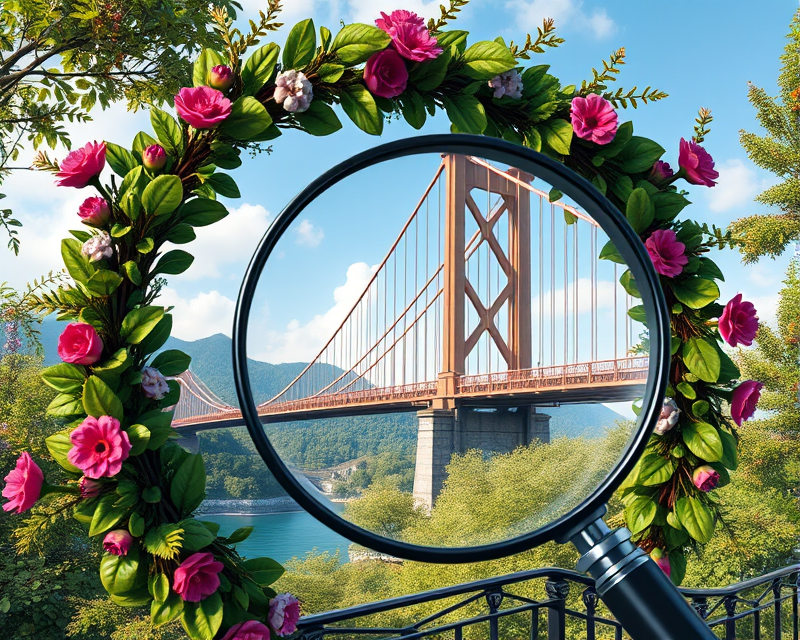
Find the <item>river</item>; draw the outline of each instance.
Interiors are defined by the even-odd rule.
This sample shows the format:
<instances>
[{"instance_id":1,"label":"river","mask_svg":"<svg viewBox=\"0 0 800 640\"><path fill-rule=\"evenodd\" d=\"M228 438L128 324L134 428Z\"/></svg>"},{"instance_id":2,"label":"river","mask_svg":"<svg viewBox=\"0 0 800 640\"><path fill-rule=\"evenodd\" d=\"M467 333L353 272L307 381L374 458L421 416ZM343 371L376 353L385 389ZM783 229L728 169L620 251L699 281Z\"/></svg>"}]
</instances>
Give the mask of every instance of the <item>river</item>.
<instances>
[{"instance_id":1,"label":"river","mask_svg":"<svg viewBox=\"0 0 800 640\"><path fill-rule=\"evenodd\" d=\"M289 512L259 515L241 515L237 514L219 515L205 515L200 518L220 524L220 535L228 535L240 527L255 526L254 530L249 538L237 545L240 554L248 558L266 556L283 563L295 556L303 556L314 548L321 552L326 551L334 552L339 548L342 561L346 563L349 541L331 530L304 511Z\"/></svg>"}]
</instances>

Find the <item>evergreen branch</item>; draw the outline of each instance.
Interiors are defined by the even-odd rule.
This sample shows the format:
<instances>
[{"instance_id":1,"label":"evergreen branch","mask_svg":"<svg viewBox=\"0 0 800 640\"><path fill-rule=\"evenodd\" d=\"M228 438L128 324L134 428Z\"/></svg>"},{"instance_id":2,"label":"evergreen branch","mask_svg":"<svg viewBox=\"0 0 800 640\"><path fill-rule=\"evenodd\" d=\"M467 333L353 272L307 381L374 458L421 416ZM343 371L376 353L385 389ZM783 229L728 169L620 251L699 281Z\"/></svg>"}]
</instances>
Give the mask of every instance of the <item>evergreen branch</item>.
<instances>
[{"instance_id":1,"label":"evergreen branch","mask_svg":"<svg viewBox=\"0 0 800 640\"><path fill-rule=\"evenodd\" d=\"M441 16L436 20L432 18L428 21L427 27L429 32L434 35L440 32L448 23L448 22L456 20L457 16L456 14L460 12L462 8L468 4L469 0L450 0L450 5L448 9L444 5L440 5Z\"/></svg>"},{"instance_id":2,"label":"evergreen branch","mask_svg":"<svg viewBox=\"0 0 800 640\"><path fill-rule=\"evenodd\" d=\"M710 109L700 108L698 114L698 116L695 121L697 123L694 128L695 134L692 139L695 143L699 144L703 142L706 135L710 132L710 128L707 127L713 120Z\"/></svg>"},{"instance_id":3,"label":"evergreen branch","mask_svg":"<svg viewBox=\"0 0 800 640\"><path fill-rule=\"evenodd\" d=\"M531 35L527 33L525 43L521 49L512 40L509 45L509 49L516 59L522 59L526 60L530 59L529 53L544 53L544 47L556 48L565 41L555 35L556 29L553 18L545 18L543 21L543 27L537 28L538 34L536 40L532 41Z\"/></svg>"},{"instance_id":4,"label":"evergreen branch","mask_svg":"<svg viewBox=\"0 0 800 640\"><path fill-rule=\"evenodd\" d=\"M596 69L592 68L593 78L591 82L582 81L579 95L583 96L600 91L605 90L608 82L616 81L615 75L621 72L617 67L625 64L624 60L625 56L625 48L623 47L610 54L609 61L603 60L603 71L599 74Z\"/></svg>"},{"instance_id":5,"label":"evergreen branch","mask_svg":"<svg viewBox=\"0 0 800 640\"><path fill-rule=\"evenodd\" d=\"M629 102L635 110L637 107L637 100L641 100L643 104L647 104L649 100L653 102L667 98L668 94L657 89L652 89L648 85L641 93L637 94L637 88L635 85L632 89L626 92L624 89L620 88L615 92L608 92L601 94L616 108L627 108Z\"/></svg>"}]
</instances>

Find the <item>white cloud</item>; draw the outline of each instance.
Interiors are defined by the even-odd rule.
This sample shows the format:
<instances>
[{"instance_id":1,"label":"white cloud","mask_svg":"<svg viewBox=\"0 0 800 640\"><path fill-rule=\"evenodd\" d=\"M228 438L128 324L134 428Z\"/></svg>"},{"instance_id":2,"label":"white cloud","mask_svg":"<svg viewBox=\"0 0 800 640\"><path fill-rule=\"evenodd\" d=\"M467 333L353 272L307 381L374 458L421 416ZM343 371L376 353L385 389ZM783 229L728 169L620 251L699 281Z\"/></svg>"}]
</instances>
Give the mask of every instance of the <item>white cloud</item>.
<instances>
[{"instance_id":1,"label":"white cloud","mask_svg":"<svg viewBox=\"0 0 800 640\"><path fill-rule=\"evenodd\" d=\"M190 299L182 298L174 289L167 287L162 292L158 302L164 306L173 306L173 328L172 335L182 340L193 341L219 333L231 336L231 332L235 307L235 302L216 291L202 292Z\"/></svg>"},{"instance_id":2,"label":"white cloud","mask_svg":"<svg viewBox=\"0 0 800 640\"><path fill-rule=\"evenodd\" d=\"M322 229L314 225L308 220L304 218L296 230L296 243L303 246L314 247L318 246L322 241L324 237L324 233Z\"/></svg>"},{"instance_id":3,"label":"white cloud","mask_svg":"<svg viewBox=\"0 0 800 640\"><path fill-rule=\"evenodd\" d=\"M751 204L755 195L764 188L757 178L756 173L740 159L731 159L718 166L720 175L716 186L706 192L709 202L709 208L713 211L719 213L744 205Z\"/></svg>"},{"instance_id":4,"label":"white cloud","mask_svg":"<svg viewBox=\"0 0 800 640\"><path fill-rule=\"evenodd\" d=\"M508 0L505 5L507 10L513 14L516 24L525 29L532 30L541 26L543 19L548 18L554 19L558 27L569 25L581 31L590 32L596 39L604 39L614 34L617 29L616 23L608 15L604 8L595 8L590 12L584 8L584 2L579 0Z\"/></svg>"},{"instance_id":5,"label":"white cloud","mask_svg":"<svg viewBox=\"0 0 800 640\"><path fill-rule=\"evenodd\" d=\"M323 313L315 316L305 324L295 319L289 322L283 331L258 329L258 343L265 346L252 357L271 363L296 362L307 362L312 360L331 337L352 308L355 302L365 289L377 266L372 267L360 261L349 266L346 275L346 282L333 290L333 306Z\"/></svg>"},{"instance_id":6,"label":"white cloud","mask_svg":"<svg viewBox=\"0 0 800 640\"><path fill-rule=\"evenodd\" d=\"M746 297L744 298L753 303L756 309L760 323L767 324L777 327L777 311L779 300L779 295L768 295L764 296Z\"/></svg>"},{"instance_id":7,"label":"white cloud","mask_svg":"<svg viewBox=\"0 0 800 640\"><path fill-rule=\"evenodd\" d=\"M183 280L192 280L229 275L239 277L241 269L234 269L235 273L228 274L224 273L226 267L246 264L249 260L273 218L272 214L261 205L244 203L237 208L231 208L228 216L221 221L209 226L196 228L197 239L186 248L196 257L193 265L179 277Z\"/></svg>"},{"instance_id":8,"label":"white cloud","mask_svg":"<svg viewBox=\"0 0 800 640\"><path fill-rule=\"evenodd\" d=\"M407 10L415 12L426 20L432 17L438 17L440 13L439 8L440 0L406 0L393 6L389 4L382 6L374 0L348 0L347 5L347 17L354 22L360 22L368 24L373 24L376 19L380 17L380 12L390 13L395 9L401 8Z\"/></svg>"}]
</instances>

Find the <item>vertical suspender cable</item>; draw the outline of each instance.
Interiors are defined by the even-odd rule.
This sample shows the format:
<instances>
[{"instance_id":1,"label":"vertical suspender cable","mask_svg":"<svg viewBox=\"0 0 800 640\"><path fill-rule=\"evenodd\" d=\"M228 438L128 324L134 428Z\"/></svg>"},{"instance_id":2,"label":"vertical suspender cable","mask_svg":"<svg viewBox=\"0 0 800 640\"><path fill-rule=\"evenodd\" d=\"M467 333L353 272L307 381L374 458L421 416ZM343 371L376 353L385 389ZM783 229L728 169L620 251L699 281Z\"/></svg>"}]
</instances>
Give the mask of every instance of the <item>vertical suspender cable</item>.
<instances>
[{"instance_id":1,"label":"vertical suspender cable","mask_svg":"<svg viewBox=\"0 0 800 640\"><path fill-rule=\"evenodd\" d=\"M564 265L563 291L564 305L564 333L563 337L564 347L564 365L568 364L569 360L568 355L568 349L569 345L568 336L569 326L568 303L568 243L568 229L569 225L564 224L564 249L563 253Z\"/></svg>"},{"instance_id":2,"label":"vertical suspender cable","mask_svg":"<svg viewBox=\"0 0 800 640\"><path fill-rule=\"evenodd\" d=\"M543 196L539 196L539 275L539 290L538 294L539 310L539 324L538 328L539 338L538 366L542 366L544 360L543 355L543 321L544 317L543 306Z\"/></svg>"},{"instance_id":3,"label":"vertical suspender cable","mask_svg":"<svg viewBox=\"0 0 800 640\"><path fill-rule=\"evenodd\" d=\"M550 323L551 343L550 348L551 354L551 358L550 362L551 366L555 366L556 333L555 330L555 290L556 286L555 267L555 248L556 244L555 237L555 205L551 202L550 209L551 213L550 228L551 241L550 280Z\"/></svg>"}]
</instances>

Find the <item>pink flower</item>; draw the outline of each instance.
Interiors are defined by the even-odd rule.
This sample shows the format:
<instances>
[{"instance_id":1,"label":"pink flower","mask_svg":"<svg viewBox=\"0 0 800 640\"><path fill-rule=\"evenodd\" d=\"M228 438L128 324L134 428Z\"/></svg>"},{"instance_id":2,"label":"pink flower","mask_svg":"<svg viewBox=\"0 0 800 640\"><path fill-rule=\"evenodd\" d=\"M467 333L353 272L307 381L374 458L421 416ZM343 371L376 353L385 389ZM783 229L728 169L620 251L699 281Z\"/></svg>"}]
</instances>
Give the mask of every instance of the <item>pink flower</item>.
<instances>
[{"instance_id":1,"label":"pink flower","mask_svg":"<svg viewBox=\"0 0 800 640\"><path fill-rule=\"evenodd\" d=\"M742 294L740 293L729 301L719 319L718 328L721 336L730 346L735 347L739 344L750 347L757 332L758 326L758 318L754 305L749 302L742 302Z\"/></svg>"},{"instance_id":2,"label":"pink flower","mask_svg":"<svg viewBox=\"0 0 800 640\"><path fill-rule=\"evenodd\" d=\"M110 210L107 201L100 197L94 196L86 199L79 207L78 214L84 224L96 227L102 226L108 219L110 215Z\"/></svg>"},{"instance_id":3,"label":"pink flower","mask_svg":"<svg viewBox=\"0 0 800 640\"><path fill-rule=\"evenodd\" d=\"M685 254L685 244L678 241L675 231L667 229L654 231L645 243L646 248L657 272L664 276L673 278L681 274L684 266L688 263L688 258Z\"/></svg>"},{"instance_id":4,"label":"pink flower","mask_svg":"<svg viewBox=\"0 0 800 640\"><path fill-rule=\"evenodd\" d=\"M212 68L209 74L209 85L213 88L225 92L233 85L235 79L231 69L225 65L217 65Z\"/></svg>"},{"instance_id":5,"label":"pink flower","mask_svg":"<svg viewBox=\"0 0 800 640\"><path fill-rule=\"evenodd\" d=\"M142 371L142 380L141 384L145 396L152 399L159 400L163 399L165 395L169 392L169 387L167 382L163 375L156 369L152 367L145 367Z\"/></svg>"},{"instance_id":6,"label":"pink flower","mask_svg":"<svg viewBox=\"0 0 800 640\"><path fill-rule=\"evenodd\" d=\"M670 178L675 174L668 163L660 160L656 161L651 169L648 177L652 180L659 182Z\"/></svg>"},{"instance_id":7,"label":"pink flower","mask_svg":"<svg viewBox=\"0 0 800 640\"><path fill-rule=\"evenodd\" d=\"M18 514L30 509L35 503L39 499L44 481L43 473L33 460L28 452L23 452L17 461L15 469L11 470L4 480L6 484L2 491L2 496L10 500L2 506L4 511L11 511Z\"/></svg>"},{"instance_id":8,"label":"pink flower","mask_svg":"<svg viewBox=\"0 0 800 640\"><path fill-rule=\"evenodd\" d=\"M95 497L99 495L103 485L101 483L86 477L87 476L82 476L79 482L79 488L81 497L85 499Z\"/></svg>"},{"instance_id":9,"label":"pink flower","mask_svg":"<svg viewBox=\"0 0 800 640\"><path fill-rule=\"evenodd\" d=\"M57 351L60 358L67 363L83 365L92 365L100 360L104 344L92 325L79 323L69 323L58 339Z\"/></svg>"},{"instance_id":10,"label":"pink flower","mask_svg":"<svg viewBox=\"0 0 800 640\"><path fill-rule=\"evenodd\" d=\"M671 572L671 568L669 560L667 556L663 552L660 548L654 548L650 554L650 556L668 577L670 576Z\"/></svg>"},{"instance_id":11,"label":"pink flower","mask_svg":"<svg viewBox=\"0 0 800 640\"><path fill-rule=\"evenodd\" d=\"M109 532L104 538L103 543L103 547L106 552L119 556L126 556L133 542L133 536L127 530L121 529L117 529Z\"/></svg>"},{"instance_id":12,"label":"pink flower","mask_svg":"<svg viewBox=\"0 0 800 640\"><path fill-rule=\"evenodd\" d=\"M592 141L599 145L609 144L614 138L617 130L618 122L617 115L612 106L605 98L596 94L590 94L585 98L577 96L572 100L570 112L574 132L580 138Z\"/></svg>"},{"instance_id":13,"label":"pink flower","mask_svg":"<svg viewBox=\"0 0 800 640\"><path fill-rule=\"evenodd\" d=\"M291 635L296 629L297 622L300 617L300 605L298 600L292 595L288 593L279 594L270 600L270 609L268 619L269 624L276 632L277 636L284 636Z\"/></svg>"},{"instance_id":14,"label":"pink flower","mask_svg":"<svg viewBox=\"0 0 800 640\"><path fill-rule=\"evenodd\" d=\"M239 623L230 628L226 635L221 640L270 640L271 636L269 628L262 623L256 620L250 620L245 622Z\"/></svg>"},{"instance_id":15,"label":"pink flower","mask_svg":"<svg viewBox=\"0 0 800 640\"><path fill-rule=\"evenodd\" d=\"M145 148L142 153L142 160L144 167L152 171L156 171L160 170L165 166L167 158L164 148L161 145L155 144Z\"/></svg>"},{"instance_id":16,"label":"pink flower","mask_svg":"<svg viewBox=\"0 0 800 640\"><path fill-rule=\"evenodd\" d=\"M371 56L365 65L363 77L367 88L375 95L386 98L393 98L399 95L405 90L408 79L408 72L402 59L397 52L391 49L386 49Z\"/></svg>"},{"instance_id":17,"label":"pink flower","mask_svg":"<svg viewBox=\"0 0 800 640\"><path fill-rule=\"evenodd\" d=\"M121 428L118 420L110 416L103 416L96 418L89 416L69 435L73 446L68 453L67 458L70 463L82 470L85 476L94 479L114 476L120 472L123 462L128 458L131 447L129 437Z\"/></svg>"},{"instance_id":18,"label":"pink flower","mask_svg":"<svg viewBox=\"0 0 800 640\"><path fill-rule=\"evenodd\" d=\"M662 409L655 430L659 435L663 435L674 427L677 423L679 418L680 412L675 401L671 398L665 398L662 405Z\"/></svg>"},{"instance_id":19,"label":"pink flower","mask_svg":"<svg viewBox=\"0 0 800 640\"><path fill-rule=\"evenodd\" d=\"M174 100L176 110L179 116L190 125L196 129L208 129L223 121L230 115L232 106L230 101L219 90L204 86L192 88L182 88Z\"/></svg>"},{"instance_id":20,"label":"pink flower","mask_svg":"<svg viewBox=\"0 0 800 640\"><path fill-rule=\"evenodd\" d=\"M391 36L393 45L399 54L407 59L419 62L437 57L442 51L435 38L431 36L424 24L424 20L415 13L404 10L395 10L389 15L381 11L382 18L377 19L375 23L381 29Z\"/></svg>"},{"instance_id":21,"label":"pink flower","mask_svg":"<svg viewBox=\"0 0 800 640\"><path fill-rule=\"evenodd\" d=\"M61 179L55 183L59 186L67 186L79 188L85 187L90 181L101 173L105 165L106 149L104 142L89 142L83 148L70 152L60 165L60 169L55 175Z\"/></svg>"},{"instance_id":22,"label":"pink flower","mask_svg":"<svg viewBox=\"0 0 800 640\"><path fill-rule=\"evenodd\" d=\"M713 182L719 177L719 173L714 169L715 164L713 158L704 148L693 141L687 141L682 138L680 142L679 155L679 165L685 172L686 180L691 184L712 187L717 183Z\"/></svg>"},{"instance_id":23,"label":"pink flower","mask_svg":"<svg viewBox=\"0 0 800 640\"><path fill-rule=\"evenodd\" d=\"M223 563L215 560L213 554L206 552L193 553L175 570L173 586L174 591L180 595L183 600L191 602L198 602L213 594L220 587L220 579L218 575L224 567Z\"/></svg>"},{"instance_id":24,"label":"pink flower","mask_svg":"<svg viewBox=\"0 0 800 640\"><path fill-rule=\"evenodd\" d=\"M740 427L742 422L750 419L755 412L756 406L759 401L763 384L757 381L749 380L741 383L735 388L732 395L731 408L731 415L735 423Z\"/></svg>"},{"instance_id":25,"label":"pink flower","mask_svg":"<svg viewBox=\"0 0 800 640\"><path fill-rule=\"evenodd\" d=\"M701 491L708 492L716 488L720 479L720 475L714 468L709 465L702 465L694 470L692 476L692 480L695 486Z\"/></svg>"}]
</instances>

